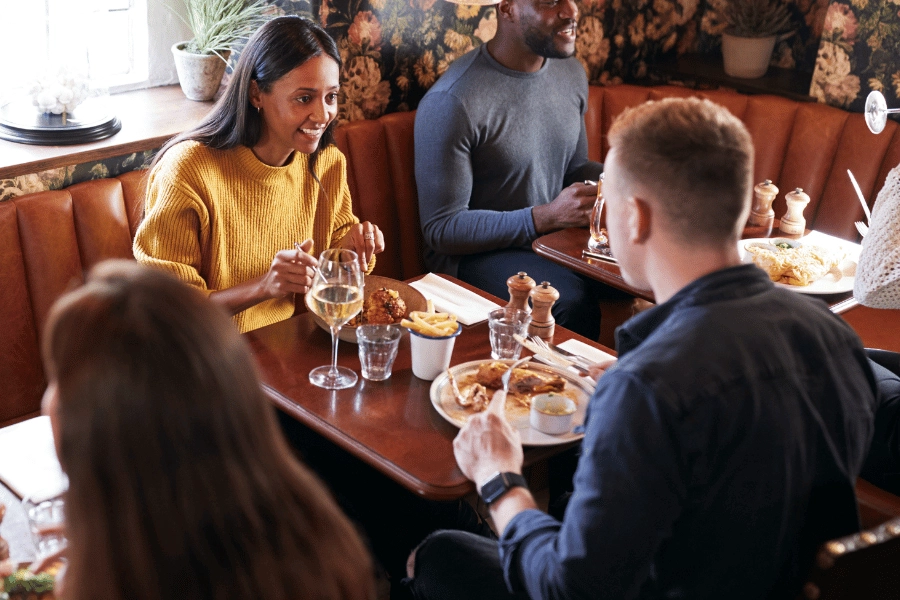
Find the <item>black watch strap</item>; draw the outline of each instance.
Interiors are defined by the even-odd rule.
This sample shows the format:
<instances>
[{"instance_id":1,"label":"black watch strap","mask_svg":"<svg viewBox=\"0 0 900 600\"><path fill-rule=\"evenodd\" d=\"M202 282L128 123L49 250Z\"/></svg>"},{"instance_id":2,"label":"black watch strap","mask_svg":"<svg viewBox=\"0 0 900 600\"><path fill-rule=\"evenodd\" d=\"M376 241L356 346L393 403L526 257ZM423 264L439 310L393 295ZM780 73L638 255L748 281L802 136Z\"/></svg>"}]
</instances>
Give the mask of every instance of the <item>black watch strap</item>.
<instances>
[{"instance_id":1,"label":"black watch strap","mask_svg":"<svg viewBox=\"0 0 900 600\"><path fill-rule=\"evenodd\" d=\"M509 472L498 472L483 484L480 491L480 495L486 504L490 505L495 502L508 492L511 488L518 487L528 488L527 483L524 477L520 474Z\"/></svg>"}]
</instances>

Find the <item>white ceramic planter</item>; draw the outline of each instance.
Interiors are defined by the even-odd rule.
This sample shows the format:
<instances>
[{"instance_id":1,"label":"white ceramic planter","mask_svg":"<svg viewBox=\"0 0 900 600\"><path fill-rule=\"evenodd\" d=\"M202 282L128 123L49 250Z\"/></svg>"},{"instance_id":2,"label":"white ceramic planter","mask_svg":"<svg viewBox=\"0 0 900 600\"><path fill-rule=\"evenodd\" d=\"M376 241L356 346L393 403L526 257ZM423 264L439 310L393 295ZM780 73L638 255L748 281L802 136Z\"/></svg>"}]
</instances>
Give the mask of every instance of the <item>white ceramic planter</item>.
<instances>
[{"instance_id":1,"label":"white ceramic planter","mask_svg":"<svg viewBox=\"0 0 900 600\"><path fill-rule=\"evenodd\" d=\"M776 40L776 36L757 38L745 38L722 33L722 50L725 73L731 77L750 79L762 77L767 72Z\"/></svg>"},{"instance_id":2,"label":"white ceramic planter","mask_svg":"<svg viewBox=\"0 0 900 600\"><path fill-rule=\"evenodd\" d=\"M214 97L221 83L227 64L217 55L203 55L187 52L182 49L187 42L180 42L173 45L171 49L173 54L181 88L188 99L198 101L208 101ZM226 60L230 52L221 53Z\"/></svg>"}]
</instances>

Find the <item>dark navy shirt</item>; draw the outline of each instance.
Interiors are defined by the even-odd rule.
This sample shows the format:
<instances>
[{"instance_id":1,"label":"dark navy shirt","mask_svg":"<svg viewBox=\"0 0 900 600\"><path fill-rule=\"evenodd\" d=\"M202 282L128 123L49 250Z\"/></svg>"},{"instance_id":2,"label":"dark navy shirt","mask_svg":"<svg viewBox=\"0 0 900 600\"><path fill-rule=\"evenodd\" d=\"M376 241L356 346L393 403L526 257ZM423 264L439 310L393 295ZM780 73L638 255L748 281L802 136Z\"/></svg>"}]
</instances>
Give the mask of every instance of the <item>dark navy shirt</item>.
<instances>
[{"instance_id":1,"label":"dark navy shirt","mask_svg":"<svg viewBox=\"0 0 900 600\"><path fill-rule=\"evenodd\" d=\"M508 585L515 590L525 588L532 598L739 598L794 597L820 542L859 530L854 483L867 452L873 429L874 380L860 341L852 329L818 300L775 287L763 272L750 264L714 272L689 284L668 301L631 319L617 331L618 364L601 378L589 406L582 453L575 477L575 490L562 523L535 509L518 514L503 533L500 552Z\"/></svg>"}]
</instances>

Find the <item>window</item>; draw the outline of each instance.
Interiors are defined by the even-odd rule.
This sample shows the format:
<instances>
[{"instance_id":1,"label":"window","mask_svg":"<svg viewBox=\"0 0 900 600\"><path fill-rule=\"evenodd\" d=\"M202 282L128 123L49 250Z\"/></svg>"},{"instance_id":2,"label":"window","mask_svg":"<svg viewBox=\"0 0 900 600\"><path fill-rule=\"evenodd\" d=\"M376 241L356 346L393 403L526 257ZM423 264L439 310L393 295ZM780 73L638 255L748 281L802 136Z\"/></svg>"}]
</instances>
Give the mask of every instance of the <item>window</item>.
<instances>
[{"instance_id":1,"label":"window","mask_svg":"<svg viewBox=\"0 0 900 600\"><path fill-rule=\"evenodd\" d=\"M0 21L6 25L0 41L0 79L11 87L22 87L48 69L67 67L90 75L93 85L108 88L113 91L123 86L132 87L148 79L148 33L147 0L4 0L0 5Z\"/></svg>"}]
</instances>

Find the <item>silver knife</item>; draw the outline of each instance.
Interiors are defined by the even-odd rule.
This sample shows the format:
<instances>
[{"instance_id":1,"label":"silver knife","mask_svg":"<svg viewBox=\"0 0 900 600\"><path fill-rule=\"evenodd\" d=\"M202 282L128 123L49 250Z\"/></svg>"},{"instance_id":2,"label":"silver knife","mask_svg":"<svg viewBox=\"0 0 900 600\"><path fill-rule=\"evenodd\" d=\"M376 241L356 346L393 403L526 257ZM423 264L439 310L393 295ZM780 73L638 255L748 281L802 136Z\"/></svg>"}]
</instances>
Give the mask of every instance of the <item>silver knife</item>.
<instances>
[{"instance_id":1,"label":"silver knife","mask_svg":"<svg viewBox=\"0 0 900 600\"><path fill-rule=\"evenodd\" d=\"M861 202L868 223L870 223L871 217L870 209L869 208L857 181L851 171L848 169L846 169L852 184L860 202Z\"/></svg>"}]
</instances>

